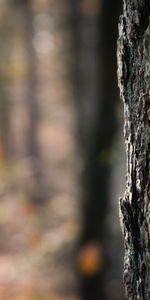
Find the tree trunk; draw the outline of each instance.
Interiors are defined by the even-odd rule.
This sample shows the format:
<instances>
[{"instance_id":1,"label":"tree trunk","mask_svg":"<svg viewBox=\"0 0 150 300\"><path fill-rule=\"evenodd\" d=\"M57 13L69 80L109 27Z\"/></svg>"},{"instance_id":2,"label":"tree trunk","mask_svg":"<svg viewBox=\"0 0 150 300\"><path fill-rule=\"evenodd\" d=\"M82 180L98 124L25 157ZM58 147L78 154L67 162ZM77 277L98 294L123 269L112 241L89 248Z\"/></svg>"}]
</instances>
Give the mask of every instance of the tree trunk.
<instances>
[{"instance_id":1,"label":"tree trunk","mask_svg":"<svg viewBox=\"0 0 150 300\"><path fill-rule=\"evenodd\" d=\"M38 92L38 85L37 66L37 62L36 53L33 45L34 33L34 13L32 7L32 0L23 0L21 1L17 0L13 0L15 5L20 8L22 15L23 22L24 26L24 34L26 50L27 50L29 71L26 86L26 100L29 119L27 138L27 156L31 159L31 163L33 174L32 183L30 189L28 185L28 195L31 200L36 204L43 204L44 196L43 180L41 172L41 165L40 160L41 160L38 141L38 130L40 114L39 115Z\"/></svg>"},{"instance_id":2,"label":"tree trunk","mask_svg":"<svg viewBox=\"0 0 150 300\"><path fill-rule=\"evenodd\" d=\"M106 288L108 281L108 265L109 267L109 279L111 274L109 259L108 239L110 238L110 229L107 224L107 216L109 205L109 184L111 169L110 159L112 151L113 140L115 135L117 126L116 121L116 104L119 97L117 87L117 81L116 70L117 66L116 57L116 47L118 18L120 13L121 1L106 0L100 1L73 1L73 8L76 14L75 23L76 21L76 33L77 69L76 79L77 87L77 101L76 101L78 117L78 131L80 151L82 155L83 170L82 175L83 223L82 225L80 247L81 255L81 267L82 261L90 253L96 254L99 250L99 260L103 261L102 267L98 268L94 271L88 271L81 270L81 291L82 299L87 300L112 299Z\"/></svg>"},{"instance_id":3,"label":"tree trunk","mask_svg":"<svg viewBox=\"0 0 150 300\"><path fill-rule=\"evenodd\" d=\"M4 79L1 79L0 88L0 95L1 99L0 100L0 144L1 150L0 148L1 153L0 155L0 159L5 160L8 162L10 162L12 158L12 146L10 134L11 131L10 126L10 111L11 105L10 101L9 96L6 89Z\"/></svg>"},{"instance_id":4,"label":"tree trunk","mask_svg":"<svg viewBox=\"0 0 150 300\"><path fill-rule=\"evenodd\" d=\"M124 104L124 112L125 120L124 131L126 148L127 164L126 189L124 198L120 200L121 221L123 229L125 249L124 268L124 280L126 292L128 299L142 299L146 300L150 299L150 208L150 166L150 100L149 96L150 80L150 24L149 20L150 10L150 4L149 0L124 0L124 11L121 17L119 27L118 54L118 74L120 91Z\"/></svg>"}]
</instances>

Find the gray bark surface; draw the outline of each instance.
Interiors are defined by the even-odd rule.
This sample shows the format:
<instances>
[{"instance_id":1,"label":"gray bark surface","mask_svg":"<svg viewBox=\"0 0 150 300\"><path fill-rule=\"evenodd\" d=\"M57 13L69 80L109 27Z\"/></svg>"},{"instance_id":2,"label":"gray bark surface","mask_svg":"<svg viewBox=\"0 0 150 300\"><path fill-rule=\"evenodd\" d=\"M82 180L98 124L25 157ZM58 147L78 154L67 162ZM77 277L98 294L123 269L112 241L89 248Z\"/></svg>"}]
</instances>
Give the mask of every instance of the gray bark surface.
<instances>
[{"instance_id":1,"label":"gray bark surface","mask_svg":"<svg viewBox=\"0 0 150 300\"><path fill-rule=\"evenodd\" d=\"M124 268L124 281L126 293L128 299L142 299L146 300L150 299L150 88L150 0L124 0L124 9L123 14L120 19L119 29L118 52L118 77L121 96L124 104L124 115L125 121L124 130L127 161L126 188L124 198L120 200L120 216L123 229L125 249Z\"/></svg>"}]
</instances>

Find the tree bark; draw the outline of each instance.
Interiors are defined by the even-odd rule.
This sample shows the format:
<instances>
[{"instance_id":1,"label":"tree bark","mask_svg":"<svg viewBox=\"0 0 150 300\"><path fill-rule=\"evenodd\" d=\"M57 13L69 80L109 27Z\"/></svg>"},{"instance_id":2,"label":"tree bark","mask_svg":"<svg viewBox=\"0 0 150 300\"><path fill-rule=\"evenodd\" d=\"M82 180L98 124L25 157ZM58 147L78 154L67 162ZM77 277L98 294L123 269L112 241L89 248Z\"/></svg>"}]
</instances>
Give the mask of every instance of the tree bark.
<instances>
[{"instance_id":1,"label":"tree bark","mask_svg":"<svg viewBox=\"0 0 150 300\"><path fill-rule=\"evenodd\" d=\"M150 175L150 99L149 95L150 83L150 23L149 19L150 13L150 4L149 0L124 0L124 12L120 19L119 29L118 52L118 75L121 97L124 104L124 116L125 120L124 131L126 149L127 165L126 186L125 195L120 201L121 222L123 229L125 249L124 266L124 281L126 293L128 299L135 299L146 300L150 299Z\"/></svg>"}]
</instances>

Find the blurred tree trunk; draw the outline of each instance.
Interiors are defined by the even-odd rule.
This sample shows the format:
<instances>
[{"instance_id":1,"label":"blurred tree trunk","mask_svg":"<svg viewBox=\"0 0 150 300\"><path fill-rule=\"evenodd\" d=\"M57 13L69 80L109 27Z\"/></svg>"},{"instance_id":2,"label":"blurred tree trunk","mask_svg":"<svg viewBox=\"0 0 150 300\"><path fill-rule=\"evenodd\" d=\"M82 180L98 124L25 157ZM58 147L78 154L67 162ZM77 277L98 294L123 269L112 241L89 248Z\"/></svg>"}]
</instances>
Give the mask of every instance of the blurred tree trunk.
<instances>
[{"instance_id":1,"label":"blurred tree trunk","mask_svg":"<svg viewBox=\"0 0 150 300\"><path fill-rule=\"evenodd\" d=\"M5 85L5 79L2 79L1 77L0 90L0 132L0 160L5 160L8 162L10 162L12 157L12 149L10 129L10 103L9 96L7 93L7 91Z\"/></svg>"},{"instance_id":2,"label":"blurred tree trunk","mask_svg":"<svg viewBox=\"0 0 150 300\"><path fill-rule=\"evenodd\" d=\"M9 90L8 85L9 87L10 80L9 76L7 72L7 67L10 63L9 60L11 53L11 44L10 29L12 28L10 19L6 24L6 11L1 17L0 39L1 47L0 53L1 61L1 66L6 66L1 68L0 77L0 159L9 162L13 159L13 152L14 152L12 139L11 134L12 134L11 129L11 112L13 107L12 104L12 96L10 96Z\"/></svg>"},{"instance_id":3,"label":"blurred tree trunk","mask_svg":"<svg viewBox=\"0 0 150 300\"><path fill-rule=\"evenodd\" d=\"M77 82L77 93L76 97L77 101L78 117L78 133L82 155L83 167L83 172L82 176L83 180L83 226L81 236L81 256L79 259L79 268L81 268L82 294L82 299L89 300L108 299L106 295L106 270L108 265L107 256L108 249L107 243L109 236L109 229L107 228L106 219L109 203L109 178L111 170L110 161L114 136L116 132L116 119L115 117L116 105L118 97L116 71L116 52L117 30L118 17L120 12L121 1L106 0L104 1L86 1L77 2L73 7L76 11L76 17L73 18L76 25L76 36L77 68L76 72ZM87 260L91 258L92 266L88 266ZM95 266L99 264L99 269ZM83 267L87 262L87 266Z\"/></svg>"},{"instance_id":4,"label":"blurred tree trunk","mask_svg":"<svg viewBox=\"0 0 150 300\"><path fill-rule=\"evenodd\" d=\"M124 108L125 122L124 129L126 149L127 163L126 189L124 197L120 202L121 216L123 228L125 248L124 269L124 280L126 292L128 299L137 299L146 300L150 299L150 214L150 124L150 94L149 96L150 85L150 4L149 0L133 1L124 0L124 11L120 21L119 29L120 31L118 45L118 73L121 96L124 103Z\"/></svg>"},{"instance_id":5,"label":"blurred tree trunk","mask_svg":"<svg viewBox=\"0 0 150 300\"><path fill-rule=\"evenodd\" d=\"M33 189L31 193L31 198L35 203L40 204L44 198L43 184L42 179L40 163L40 157L38 141L37 137L39 121L39 113L37 91L38 84L37 71L37 63L36 54L33 43L34 35L34 25L33 27L34 19L34 14L31 7L31 1L28 0L24 1L24 9L25 23L26 45L28 53L28 63L29 67L28 84L27 89L28 93L27 97L28 105L29 118L28 137L28 141L29 150L28 154L31 159L32 166L34 175L34 180Z\"/></svg>"},{"instance_id":6,"label":"blurred tree trunk","mask_svg":"<svg viewBox=\"0 0 150 300\"><path fill-rule=\"evenodd\" d=\"M40 157L38 141L37 135L38 131L39 119L39 110L38 105L37 88L38 84L37 71L37 63L36 54L33 42L34 36L34 13L31 6L32 0L21 0L23 1L14 0L16 5L21 9L23 19L25 40L25 46L27 50L28 68L28 74L26 92L27 90L27 96L26 98L27 102L28 118L29 122L28 126L27 143L27 154L31 161L32 168L33 174L33 181L30 188L28 186L29 195L30 199L37 204L42 203L43 197L43 188L41 172L40 163Z\"/></svg>"}]
</instances>

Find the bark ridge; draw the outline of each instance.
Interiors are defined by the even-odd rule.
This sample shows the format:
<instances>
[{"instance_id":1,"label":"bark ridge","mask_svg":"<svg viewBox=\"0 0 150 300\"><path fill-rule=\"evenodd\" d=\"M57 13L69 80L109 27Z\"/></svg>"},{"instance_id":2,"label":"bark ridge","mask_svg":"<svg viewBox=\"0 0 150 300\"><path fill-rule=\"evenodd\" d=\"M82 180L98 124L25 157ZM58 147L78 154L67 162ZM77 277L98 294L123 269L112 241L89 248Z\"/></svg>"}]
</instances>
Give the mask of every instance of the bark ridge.
<instances>
[{"instance_id":1,"label":"bark ridge","mask_svg":"<svg viewBox=\"0 0 150 300\"><path fill-rule=\"evenodd\" d=\"M123 225L123 231L125 248L124 267L124 281L127 298L135 300L137 299L146 300L150 299L150 4L149 0L124 0L124 7L123 14L120 18L119 27L118 52L117 51L118 61L118 77L120 92L124 105L124 131L127 162L126 187L124 197L120 201L121 222Z\"/></svg>"}]
</instances>

